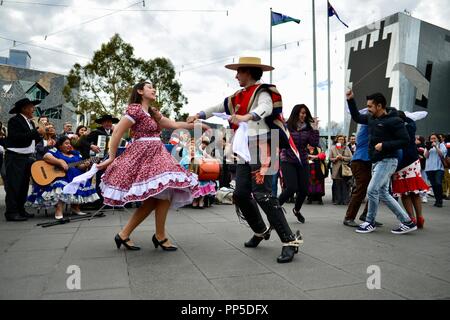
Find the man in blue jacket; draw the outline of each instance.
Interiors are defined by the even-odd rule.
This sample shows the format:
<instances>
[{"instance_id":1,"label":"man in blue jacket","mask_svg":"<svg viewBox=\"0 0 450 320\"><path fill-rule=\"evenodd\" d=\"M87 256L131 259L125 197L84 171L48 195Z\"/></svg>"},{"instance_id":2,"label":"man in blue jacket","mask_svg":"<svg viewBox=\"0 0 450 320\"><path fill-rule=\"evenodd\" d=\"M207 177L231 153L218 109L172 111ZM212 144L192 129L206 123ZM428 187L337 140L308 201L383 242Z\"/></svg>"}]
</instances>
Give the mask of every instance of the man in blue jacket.
<instances>
[{"instance_id":1,"label":"man in blue jacket","mask_svg":"<svg viewBox=\"0 0 450 320\"><path fill-rule=\"evenodd\" d=\"M392 174L396 171L398 161L397 156L397 150L405 148L408 144L409 138L404 123L399 117L396 109L386 107L386 99L381 93L377 93L367 96L367 102L368 114L364 115L359 113L358 109L355 102L352 90L349 90L346 94L348 106L353 120L358 123L368 125L369 135L369 156L372 163L372 176L368 188L368 212L366 217L366 221L357 228L356 232L361 233L370 233L376 229L375 220L380 200L383 201L401 222L399 226L390 231L395 234L404 234L412 231L417 230L417 226L413 223L408 215L397 202L389 193L389 186Z\"/></svg>"}]
</instances>

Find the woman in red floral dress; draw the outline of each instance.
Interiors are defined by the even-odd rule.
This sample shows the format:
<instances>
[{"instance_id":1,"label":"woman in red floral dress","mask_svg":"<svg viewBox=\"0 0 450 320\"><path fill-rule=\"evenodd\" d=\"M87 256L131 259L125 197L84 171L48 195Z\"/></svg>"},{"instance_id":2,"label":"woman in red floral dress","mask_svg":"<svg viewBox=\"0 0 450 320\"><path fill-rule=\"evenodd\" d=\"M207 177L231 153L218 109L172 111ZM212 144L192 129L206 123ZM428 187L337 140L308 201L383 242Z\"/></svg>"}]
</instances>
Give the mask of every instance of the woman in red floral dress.
<instances>
[{"instance_id":1,"label":"woman in red floral dress","mask_svg":"<svg viewBox=\"0 0 450 320\"><path fill-rule=\"evenodd\" d=\"M107 168L102 177L101 188L105 204L113 206L122 206L130 202L141 201L142 205L136 210L126 225L115 237L115 241L118 248L123 244L128 250L140 250L129 238L133 230L154 210L156 231L152 239L156 249L159 245L164 250L173 251L177 249L166 237L165 228L165 222L169 208L178 208L193 202L193 194L197 191L198 185L197 176L188 172L178 164L176 160L169 154L160 138L161 128L186 129L193 129L193 124L174 121L162 116L157 109L150 107L151 102L156 99L156 91L149 81L137 83L133 88L125 114L115 128L109 144L109 158L97 165L99 170ZM119 142L124 133L131 128L133 141L119 157L115 158Z\"/></svg>"}]
</instances>

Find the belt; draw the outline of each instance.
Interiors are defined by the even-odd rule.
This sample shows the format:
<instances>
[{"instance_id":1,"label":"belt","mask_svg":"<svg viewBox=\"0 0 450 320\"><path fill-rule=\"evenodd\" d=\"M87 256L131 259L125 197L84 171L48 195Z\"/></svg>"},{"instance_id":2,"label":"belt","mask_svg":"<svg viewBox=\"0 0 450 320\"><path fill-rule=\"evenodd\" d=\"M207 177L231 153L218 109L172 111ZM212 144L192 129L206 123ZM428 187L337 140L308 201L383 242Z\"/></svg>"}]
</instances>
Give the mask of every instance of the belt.
<instances>
[{"instance_id":1,"label":"belt","mask_svg":"<svg viewBox=\"0 0 450 320\"><path fill-rule=\"evenodd\" d=\"M143 138L139 138L134 141L134 142L141 141L161 141L161 138L159 137L141 137Z\"/></svg>"}]
</instances>

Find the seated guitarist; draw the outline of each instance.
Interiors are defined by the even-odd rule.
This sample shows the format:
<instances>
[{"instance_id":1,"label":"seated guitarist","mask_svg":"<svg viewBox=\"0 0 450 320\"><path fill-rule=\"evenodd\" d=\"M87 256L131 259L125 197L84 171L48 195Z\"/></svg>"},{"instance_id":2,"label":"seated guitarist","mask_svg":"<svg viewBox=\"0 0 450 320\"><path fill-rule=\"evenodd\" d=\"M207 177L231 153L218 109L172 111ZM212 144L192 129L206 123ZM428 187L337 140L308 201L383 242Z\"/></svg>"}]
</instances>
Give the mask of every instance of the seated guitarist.
<instances>
[{"instance_id":1,"label":"seated guitarist","mask_svg":"<svg viewBox=\"0 0 450 320\"><path fill-rule=\"evenodd\" d=\"M78 151L73 150L70 139L66 136L61 136L57 141L54 149L45 154L43 160L49 163L59 167L66 171L66 175L62 178L58 178L49 185L45 187L42 196L45 202L51 203L56 206L55 215L55 219L63 219L63 203L71 204L71 210L73 214L80 215L84 215L86 214L80 211L80 204L90 203L99 199L94 186L92 184L91 180L88 180L85 184L81 184L75 194L64 194L63 191L64 186L71 182L75 177L83 173L89 166L88 161L77 166L74 166L74 164L83 160Z\"/></svg>"}]
</instances>

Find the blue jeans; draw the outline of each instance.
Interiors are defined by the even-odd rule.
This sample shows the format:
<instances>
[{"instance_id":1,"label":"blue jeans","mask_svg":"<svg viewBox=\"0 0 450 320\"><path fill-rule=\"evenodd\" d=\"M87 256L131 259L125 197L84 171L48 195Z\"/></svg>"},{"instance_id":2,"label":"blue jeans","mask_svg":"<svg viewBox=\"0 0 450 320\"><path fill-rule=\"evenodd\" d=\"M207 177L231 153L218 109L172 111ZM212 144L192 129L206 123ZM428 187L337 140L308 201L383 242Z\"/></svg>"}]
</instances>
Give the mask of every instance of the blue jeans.
<instances>
[{"instance_id":1,"label":"blue jeans","mask_svg":"<svg viewBox=\"0 0 450 320\"><path fill-rule=\"evenodd\" d=\"M375 225L376 216L380 200L384 202L388 207L397 217L402 223L407 223L411 221L408 215L394 198L389 194L389 186L392 174L394 173L397 167L398 160L395 158L387 158L372 164L372 176L369 184L367 193L368 195L368 212L365 221Z\"/></svg>"}]
</instances>

